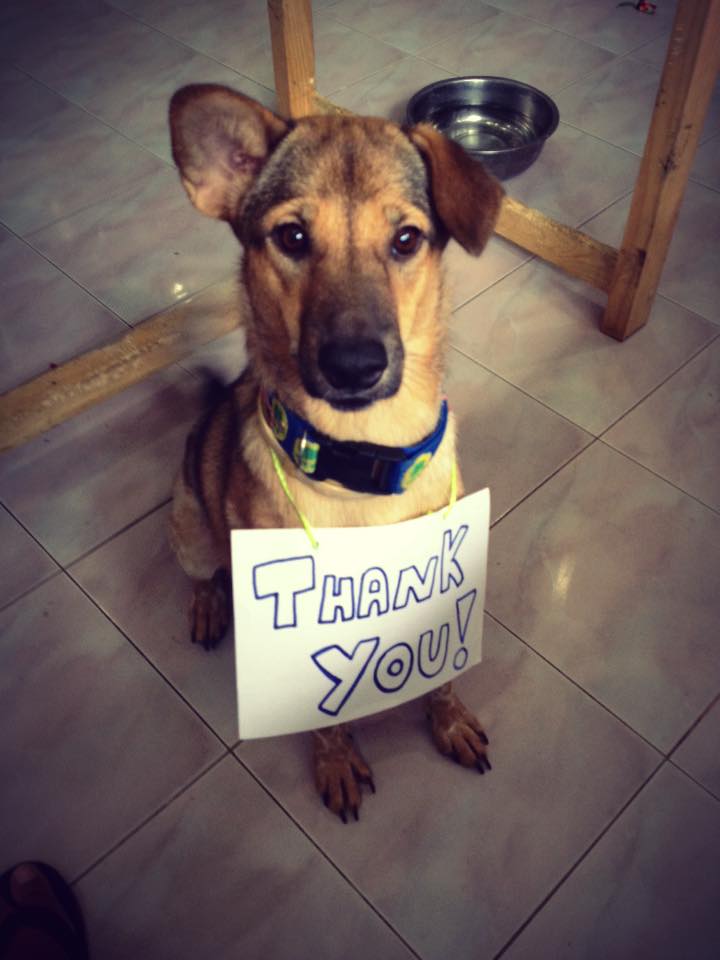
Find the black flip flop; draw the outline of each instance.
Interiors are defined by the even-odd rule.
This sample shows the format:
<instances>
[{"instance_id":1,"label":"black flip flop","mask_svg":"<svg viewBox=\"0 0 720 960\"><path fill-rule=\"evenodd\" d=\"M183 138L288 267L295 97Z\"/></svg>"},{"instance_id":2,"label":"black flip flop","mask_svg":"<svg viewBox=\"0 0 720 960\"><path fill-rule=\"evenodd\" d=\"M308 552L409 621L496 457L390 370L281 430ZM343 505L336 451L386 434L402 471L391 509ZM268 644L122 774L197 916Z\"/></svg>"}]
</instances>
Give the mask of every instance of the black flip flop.
<instances>
[{"instance_id":1,"label":"black flip flop","mask_svg":"<svg viewBox=\"0 0 720 960\"><path fill-rule=\"evenodd\" d=\"M21 930L33 929L44 933L58 944L67 954L68 960L89 960L84 921L77 901L71 889L58 872L51 866L41 862L28 861L17 864L0 876L0 895L13 910L0 924L0 958ZM67 918L68 922L48 908L18 904L12 894L11 877L20 865L30 866L43 876L49 885L52 893Z\"/></svg>"}]
</instances>

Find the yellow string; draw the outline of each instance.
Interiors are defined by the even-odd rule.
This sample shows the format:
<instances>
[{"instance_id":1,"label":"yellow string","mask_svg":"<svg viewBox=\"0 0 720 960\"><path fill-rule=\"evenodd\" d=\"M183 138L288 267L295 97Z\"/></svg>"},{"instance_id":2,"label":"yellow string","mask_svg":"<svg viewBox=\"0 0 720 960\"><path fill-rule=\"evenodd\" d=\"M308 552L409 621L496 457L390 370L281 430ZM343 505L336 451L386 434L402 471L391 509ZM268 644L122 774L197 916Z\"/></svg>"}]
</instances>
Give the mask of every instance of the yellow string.
<instances>
[{"instance_id":1,"label":"yellow string","mask_svg":"<svg viewBox=\"0 0 720 960\"><path fill-rule=\"evenodd\" d=\"M306 517L297 505L287 483L286 477L278 456L274 450L270 447L270 451L274 468L282 488L289 501L293 507L308 537L313 548L317 549L319 545L315 537L309 522Z\"/></svg>"},{"instance_id":2,"label":"yellow string","mask_svg":"<svg viewBox=\"0 0 720 960\"><path fill-rule=\"evenodd\" d=\"M443 515L445 518L449 515L455 504L457 499L457 465L455 460L453 460L451 470L450 493L449 503Z\"/></svg>"},{"instance_id":3,"label":"yellow string","mask_svg":"<svg viewBox=\"0 0 720 960\"><path fill-rule=\"evenodd\" d=\"M296 513L314 549L318 549L319 543L315 537L311 526L307 518L299 508L290 490L285 473L275 450L269 447L274 468L282 489ZM451 469L450 492L448 505L443 514L444 518L449 515L457 500L457 468L456 461L453 461ZM432 515L433 511L428 511L428 515Z\"/></svg>"}]
</instances>

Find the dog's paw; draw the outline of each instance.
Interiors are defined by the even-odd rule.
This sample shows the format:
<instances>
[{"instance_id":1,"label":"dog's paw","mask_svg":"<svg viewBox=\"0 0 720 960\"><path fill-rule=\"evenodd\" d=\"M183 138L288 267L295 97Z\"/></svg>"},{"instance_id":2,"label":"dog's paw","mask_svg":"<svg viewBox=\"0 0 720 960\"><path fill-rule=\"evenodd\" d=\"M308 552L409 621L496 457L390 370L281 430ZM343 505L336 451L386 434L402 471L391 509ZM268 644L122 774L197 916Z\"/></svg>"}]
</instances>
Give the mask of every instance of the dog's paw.
<instances>
[{"instance_id":1,"label":"dog's paw","mask_svg":"<svg viewBox=\"0 0 720 960\"><path fill-rule=\"evenodd\" d=\"M439 751L465 767L475 768L482 774L492 769L487 754L488 739L476 717L467 709L450 688L440 688L429 695L427 710L431 725L433 739Z\"/></svg>"},{"instance_id":2,"label":"dog's paw","mask_svg":"<svg viewBox=\"0 0 720 960\"><path fill-rule=\"evenodd\" d=\"M191 639L194 644L200 644L207 650L216 646L224 635L230 623L232 602L230 576L227 570L221 568L216 571L211 580L195 580L190 611L190 621Z\"/></svg>"},{"instance_id":3,"label":"dog's paw","mask_svg":"<svg viewBox=\"0 0 720 960\"><path fill-rule=\"evenodd\" d=\"M352 735L344 724L339 726L313 732L314 750L314 768L316 787L326 807L341 818L346 824L350 813L359 820L359 810L362 800L362 786L366 785L375 794L375 786L370 768L354 744Z\"/></svg>"}]
</instances>

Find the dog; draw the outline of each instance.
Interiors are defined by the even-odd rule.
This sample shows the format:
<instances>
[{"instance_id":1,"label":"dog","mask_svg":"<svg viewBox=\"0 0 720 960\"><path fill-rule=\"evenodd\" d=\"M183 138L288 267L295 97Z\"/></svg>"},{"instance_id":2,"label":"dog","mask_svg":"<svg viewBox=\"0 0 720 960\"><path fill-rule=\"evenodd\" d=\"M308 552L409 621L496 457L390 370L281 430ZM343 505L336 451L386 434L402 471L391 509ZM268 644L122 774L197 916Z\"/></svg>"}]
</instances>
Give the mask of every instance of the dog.
<instances>
[{"instance_id":1,"label":"dog","mask_svg":"<svg viewBox=\"0 0 720 960\"><path fill-rule=\"evenodd\" d=\"M388 524L416 517L446 506L456 459L455 424L442 397L447 306L441 256L451 236L472 254L480 254L492 232L504 193L499 183L461 148L426 124L406 129L383 119L328 114L287 121L231 88L200 83L176 91L169 112L173 156L189 199L202 214L227 221L244 250L241 280L247 304L247 369L190 434L173 500L169 537L181 565L193 581L190 623L192 641L210 649L219 642L231 619L230 529L298 527L300 510L316 527ZM374 779L346 723L313 732L315 782L325 805L345 822L359 812L364 786L375 792ZM441 753L482 773L490 769L485 732L447 683L425 698L432 736ZM295 507L278 481L272 455L280 460ZM406 471L403 452L428 452ZM294 427L316 442L290 445Z\"/></svg>"}]
</instances>

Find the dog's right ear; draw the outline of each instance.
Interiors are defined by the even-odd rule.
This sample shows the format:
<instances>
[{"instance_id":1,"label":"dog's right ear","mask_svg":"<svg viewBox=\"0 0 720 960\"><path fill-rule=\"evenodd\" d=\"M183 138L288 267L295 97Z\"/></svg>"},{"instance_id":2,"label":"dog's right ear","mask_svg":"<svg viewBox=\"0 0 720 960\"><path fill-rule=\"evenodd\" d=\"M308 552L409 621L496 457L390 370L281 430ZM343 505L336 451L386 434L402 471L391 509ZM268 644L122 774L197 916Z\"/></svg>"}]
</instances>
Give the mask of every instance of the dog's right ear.
<instances>
[{"instance_id":1,"label":"dog's right ear","mask_svg":"<svg viewBox=\"0 0 720 960\"><path fill-rule=\"evenodd\" d=\"M482 252L492 233L500 211L504 190L498 180L490 174L458 144L444 136L428 124L418 124L406 132L424 160L429 176L431 196L436 213L447 232L470 253L476 255Z\"/></svg>"},{"instance_id":2,"label":"dog's right ear","mask_svg":"<svg viewBox=\"0 0 720 960\"><path fill-rule=\"evenodd\" d=\"M205 215L232 221L246 192L276 145L289 130L288 123L255 101L223 86L211 84L196 84L180 88L171 99L169 114L173 158L180 172L183 185L195 207Z\"/></svg>"}]
</instances>

